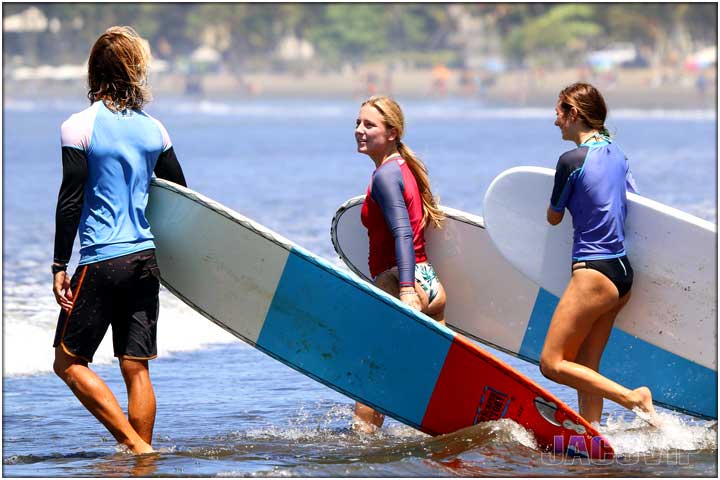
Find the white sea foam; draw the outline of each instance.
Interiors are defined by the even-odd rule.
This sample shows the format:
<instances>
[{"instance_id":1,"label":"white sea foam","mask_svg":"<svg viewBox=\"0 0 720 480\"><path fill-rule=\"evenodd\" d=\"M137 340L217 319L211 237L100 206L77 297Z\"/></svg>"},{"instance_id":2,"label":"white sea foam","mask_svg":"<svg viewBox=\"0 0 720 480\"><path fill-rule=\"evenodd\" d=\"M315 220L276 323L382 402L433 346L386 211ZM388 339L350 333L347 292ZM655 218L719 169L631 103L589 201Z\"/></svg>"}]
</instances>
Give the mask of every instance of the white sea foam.
<instances>
[{"instance_id":1,"label":"white sea foam","mask_svg":"<svg viewBox=\"0 0 720 480\"><path fill-rule=\"evenodd\" d=\"M317 118L341 118L347 114L348 110L342 107L317 105L310 107L306 104L282 104L250 102L246 103L234 102L222 102L202 100L197 102L178 102L173 105L173 109L178 113L193 114L197 113L209 115L266 118L302 118L306 117Z\"/></svg>"},{"instance_id":2,"label":"white sea foam","mask_svg":"<svg viewBox=\"0 0 720 480\"><path fill-rule=\"evenodd\" d=\"M717 421L692 420L677 414L662 412L658 414L662 423L660 427L654 427L638 417L628 421L622 416L615 418L609 418L601 431L607 437L617 454L625 455L707 450L712 451L717 450Z\"/></svg>"},{"instance_id":3,"label":"white sea foam","mask_svg":"<svg viewBox=\"0 0 720 480\"><path fill-rule=\"evenodd\" d=\"M174 104L170 109L178 113L241 117L268 118L348 118L355 115L356 105L350 102L346 107L300 103L286 104L260 103L235 103L206 101L186 102L181 101ZM406 109L409 115L416 119L543 119L553 117L552 108L528 107L509 107L505 108L487 107L480 104L469 106L465 103L454 103L427 105L407 102ZM717 117L715 110L693 109L678 110L666 109L617 109L610 112L609 119L649 119L679 121L714 121Z\"/></svg>"},{"instance_id":4,"label":"white sea foam","mask_svg":"<svg viewBox=\"0 0 720 480\"><path fill-rule=\"evenodd\" d=\"M493 426L493 432L500 434L498 437L500 441L516 442L526 447L536 449L537 445L535 438L531 431L525 428L516 422L508 419L502 419L491 422Z\"/></svg>"},{"instance_id":5,"label":"white sea foam","mask_svg":"<svg viewBox=\"0 0 720 480\"><path fill-rule=\"evenodd\" d=\"M149 107L149 111L160 113L166 112L178 114L192 115L196 114L245 118L266 118L270 119L285 118L350 118L356 114L357 102L325 104L321 101L304 101L280 102L256 100L244 101L177 100L171 103L155 103ZM418 102L408 101L405 105L408 115L416 119L543 119L553 117L552 107L488 107L478 102L451 101L434 105ZM674 121L715 121L717 117L716 111L709 109L626 109L621 108L610 110L609 120L620 119L648 119ZM3 108L6 112L21 111L26 112L56 110L70 111L83 107L80 103L64 100L40 101L24 99L6 99Z\"/></svg>"},{"instance_id":6,"label":"white sea foam","mask_svg":"<svg viewBox=\"0 0 720 480\"><path fill-rule=\"evenodd\" d=\"M28 290L25 293L5 290L6 300L5 310L13 313L4 317L3 376L13 376L49 373L52 369L54 351L52 347L55 331L58 308L51 296L32 294L38 290L32 285L16 285L16 289ZM235 337L209 321L163 289L160 295L161 307L158 328L158 356L163 357L177 352L197 350L211 344L237 342ZM114 359L111 336L109 331L95 355L93 362L97 364L110 364ZM29 298L28 305L19 305L14 298Z\"/></svg>"}]
</instances>

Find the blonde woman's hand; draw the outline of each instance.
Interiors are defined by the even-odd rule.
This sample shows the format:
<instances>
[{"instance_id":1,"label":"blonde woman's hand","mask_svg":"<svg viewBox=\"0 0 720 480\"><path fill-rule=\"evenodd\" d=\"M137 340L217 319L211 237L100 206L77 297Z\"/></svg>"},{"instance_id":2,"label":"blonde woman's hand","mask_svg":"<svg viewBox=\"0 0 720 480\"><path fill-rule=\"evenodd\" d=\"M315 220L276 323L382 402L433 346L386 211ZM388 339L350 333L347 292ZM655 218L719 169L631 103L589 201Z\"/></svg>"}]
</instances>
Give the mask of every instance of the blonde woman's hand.
<instances>
[{"instance_id":1,"label":"blonde woman's hand","mask_svg":"<svg viewBox=\"0 0 720 480\"><path fill-rule=\"evenodd\" d=\"M405 290L401 289L399 293L400 300L411 308L418 311L422 311L422 306L418 295L413 288L412 290L409 289Z\"/></svg>"}]
</instances>

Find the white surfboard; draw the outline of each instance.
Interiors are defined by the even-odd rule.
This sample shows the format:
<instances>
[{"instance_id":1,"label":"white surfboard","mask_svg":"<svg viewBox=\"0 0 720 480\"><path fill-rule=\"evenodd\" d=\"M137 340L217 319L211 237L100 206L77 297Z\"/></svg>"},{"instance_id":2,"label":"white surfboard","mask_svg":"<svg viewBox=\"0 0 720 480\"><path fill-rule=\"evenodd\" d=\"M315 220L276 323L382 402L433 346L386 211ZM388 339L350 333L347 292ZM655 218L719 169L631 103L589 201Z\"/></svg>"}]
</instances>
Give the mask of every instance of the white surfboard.
<instances>
[{"instance_id":1,"label":"white surfboard","mask_svg":"<svg viewBox=\"0 0 720 480\"><path fill-rule=\"evenodd\" d=\"M493 245L482 217L443 206L447 219L442 229L427 228L425 233L427 254L447 292L446 320L451 328L488 345L533 363L538 363L546 332L558 300L558 295L543 289L511 265ZM705 418L717 418L717 373L709 358L699 363L618 328L614 328L600 366L600 372L629 387L648 385L653 391L656 403L665 407ZM371 281L368 266L368 232L359 219L364 195L349 199L339 208L332 222L332 239L336 252L354 273L367 281Z\"/></svg>"}]
</instances>

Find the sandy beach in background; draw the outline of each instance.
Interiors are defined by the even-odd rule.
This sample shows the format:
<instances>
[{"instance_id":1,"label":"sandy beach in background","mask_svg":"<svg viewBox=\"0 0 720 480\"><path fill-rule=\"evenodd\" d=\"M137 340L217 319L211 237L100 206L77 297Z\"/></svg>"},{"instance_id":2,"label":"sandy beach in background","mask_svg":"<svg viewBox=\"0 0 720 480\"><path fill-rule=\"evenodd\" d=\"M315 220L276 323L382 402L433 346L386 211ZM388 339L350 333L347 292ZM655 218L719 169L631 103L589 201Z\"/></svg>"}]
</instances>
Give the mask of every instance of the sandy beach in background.
<instances>
[{"instance_id":1,"label":"sandy beach in background","mask_svg":"<svg viewBox=\"0 0 720 480\"><path fill-rule=\"evenodd\" d=\"M599 87L611 108L666 109L717 109L717 76L714 68L700 72L659 72L648 69L617 70L611 73L593 75L589 72L577 69L553 71L516 71L499 74L481 81L477 76L463 80L461 71L447 70L447 79L439 83L431 70L406 70L393 72L388 82L387 72L383 69L360 68L356 72L291 74L253 73L242 74L218 73L192 77L177 73L153 73L150 77L150 84L155 98L186 95L207 100L258 98L344 98L361 99L375 93L393 95L399 98L464 97L484 101L490 106L529 107L553 107L559 90L578 80L589 81ZM56 81L44 80L28 80L20 82L11 80L6 70L4 85L4 100L61 96L85 96L85 79ZM698 81L701 72L704 78L704 88L699 88Z\"/></svg>"}]
</instances>

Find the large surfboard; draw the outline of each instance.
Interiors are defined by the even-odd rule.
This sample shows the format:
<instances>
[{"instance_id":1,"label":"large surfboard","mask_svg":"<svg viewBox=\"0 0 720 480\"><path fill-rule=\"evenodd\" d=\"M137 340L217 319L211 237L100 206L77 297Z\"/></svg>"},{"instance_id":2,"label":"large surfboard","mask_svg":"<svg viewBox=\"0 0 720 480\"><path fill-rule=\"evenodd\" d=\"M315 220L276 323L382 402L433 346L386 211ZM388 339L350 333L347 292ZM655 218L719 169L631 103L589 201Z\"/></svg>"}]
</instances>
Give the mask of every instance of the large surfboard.
<instances>
[{"instance_id":1,"label":"large surfboard","mask_svg":"<svg viewBox=\"0 0 720 480\"><path fill-rule=\"evenodd\" d=\"M695 396L706 398L707 407L696 412L717 419L717 301L716 264L717 234L715 225L686 213L635 194L628 193L625 246L635 273L631 300L617 318L615 327L682 360L668 364L657 364L657 357L651 357L652 365L640 372L640 380L656 371L662 375L677 374L681 380L672 393L684 390ZM484 212L487 230L495 246L512 265L534 282L555 296L561 296L569 281L573 234L571 215L566 215L557 227L547 224L546 213L553 184L554 170L540 167L516 167L503 172L491 184L484 198ZM706 388L696 389L698 379L706 379Z\"/></svg>"},{"instance_id":2,"label":"large surfboard","mask_svg":"<svg viewBox=\"0 0 720 480\"><path fill-rule=\"evenodd\" d=\"M447 292L446 321L451 328L479 341L512 355L537 364L551 318L559 299L559 295L540 287L510 264L495 247L485 227L485 220L481 217L443 206L447 219L442 229L427 228L425 232L427 254ZM628 387L650 386L657 404L668 408L704 418L717 418L717 373L714 365L715 355L711 350L701 363L683 349L680 353L652 342L652 336L639 336L624 330L621 322L611 333L600 367L603 374ZM331 232L334 246L340 257L355 274L369 282L367 229L360 222L360 213L364 195L350 199L340 206L332 222ZM665 334L674 337L694 333L666 329ZM705 268L713 272L714 255L711 251ZM716 343L716 334L713 330L707 337L707 345ZM515 237L534 241L518 230ZM705 322L716 325L713 313ZM564 265L569 269L569 257L564 259ZM523 196L528 193L519 188ZM544 197L543 206L549 200Z\"/></svg>"},{"instance_id":3,"label":"large surfboard","mask_svg":"<svg viewBox=\"0 0 720 480\"><path fill-rule=\"evenodd\" d=\"M156 251L163 285L199 313L237 337L279 361L345 395L362 402L410 426L432 435L444 434L485 421L508 417L533 432L539 448L598 458L612 457L613 450L596 430L555 396L477 347L472 342L367 283L361 281L261 225L193 191L161 180L153 180L147 214L156 241Z\"/></svg>"}]
</instances>

